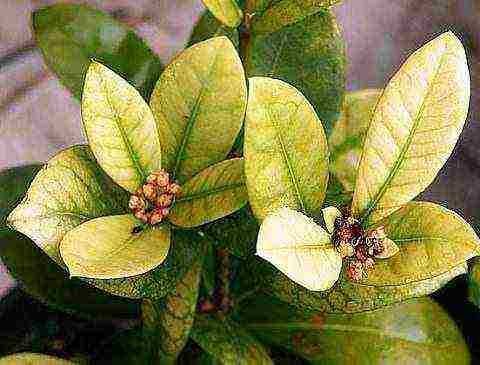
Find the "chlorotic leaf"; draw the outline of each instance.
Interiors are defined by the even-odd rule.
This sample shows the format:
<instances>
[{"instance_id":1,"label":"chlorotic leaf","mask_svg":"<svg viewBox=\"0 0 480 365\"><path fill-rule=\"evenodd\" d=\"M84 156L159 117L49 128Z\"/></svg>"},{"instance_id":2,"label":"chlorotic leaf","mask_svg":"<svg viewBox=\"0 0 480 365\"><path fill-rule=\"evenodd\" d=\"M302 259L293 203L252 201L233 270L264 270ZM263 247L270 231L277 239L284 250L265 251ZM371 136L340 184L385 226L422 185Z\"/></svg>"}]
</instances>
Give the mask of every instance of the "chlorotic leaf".
<instances>
[{"instance_id":1,"label":"chlorotic leaf","mask_svg":"<svg viewBox=\"0 0 480 365\"><path fill-rule=\"evenodd\" d=\"M322 122L327 134L329 134L333 123L338 119L345 89L346 67L345 44L332 11L320 11L294 24L289 25L267 35L255 36L255 27L249 42L244 46L246 55L245 66L249 77L258 76L266 76L282 80L297 88L310 101ZM303 7L303 2L294 1L298 4Z\"/></svg>"},{"instance_id":2,"label":"chlorotic leaf","mask_svg":"<svg viewBox=\"0 0 480 365\"><path fill-rule=\"evenodd\" d=\"M74 365L74 363L66 360L47 355L36 353L19 353L0 358L0 365L34 365L38 364L47 365Z\"/></svg>"},{"instance_id":3,"label":"chlorotic leaf","mask_svg":"<svg viewBox=\"0 0 480 365\"><path fill-rule=\"evenodd\" d=\"M186 344L193 324L197 303L200 279L201 278L203 257L199 257L193 266L189 267L188 271L185 275L176 285L175 290L160 301L143 300L142 305L142 309L143 329L146 334L151 334L158 338L158 354L161 364L174 364L176 359Z\"/></svg>"},{"instance_id":4,"label":"chlorotic leaf","mask_svg":"<svg viewBox=\"0 0 480 365\"><path fill-rule=\"evenodd\" d=\"M431 41L413 54L389 82L378 102L365 141L364 150L359 167L351 212L367 226L374 224L398 209L425 189L433 180L452 152L467 116L470 92L470 82L467 61L463 46L453 33L448 32Z\"/></svg>"},{"instance_id":5,"label":"chlorotic leaf","mask_svg":"<svg viewBox=\"0 0 480 365\"><path fill-rule=\"evenodd\" d=\"M332 6L342 1L340 0L308 0L300 2L295 0L282 0L278 1L270 2L269 6L262 7L261 11L256 11L254 14L252 26L256 35L260 35L272 33L285 27L301 21L309 16L316 14L317 12L327 10Z\"/></svg>"},{"instance_id":6,"label":"chlorotic leaf","mask_svg":"<svg viewBox=\"0 0 480 365\"><path fill-rule=\"evenodd\" d=\"M136 302L110 295L83 282L78 279L69 279L68 274L29 239L20 233L6 229L0 231L0 258L24 292L52 308L71 314L90 319L99 318L138 318L139 308Z\"/></svg>"},{"instance_id":7,"label":"chlorotic leaf","mask_svg":"<svg viewBox=\"0 0 480 365\"><path fill-rule=\"evenodd\" d=\"M205 169L196 175L183 186L180 196L176 199L172 210L169 216L170 221L178 226L188 228L202 225L223 217L232 213L244 206L248 200L244 175L244 162L243 158L236 158L223 161Z\"/></svg>"},{"instance_id":8,"label":"chlorotic leaf","mask_svg":"<svg viewBox=\"0 0 480 365\"><path fill-rule=\"evenodd\" d=\"M92 62L87 72L82 100L82 119L90 146L99 164L112 178L116 182L128 191L133 192L144 183L145 179L150 173L161 169L161 148L156 125L152 112L135 88L108 68L97 62Z\"/></svg>"},{"instance_id":9,"label":"chlorotic leaf","mask_svg":"<svg viewBox=\"0 0 480 365\"><path fill-rule=\"evenodd\" d=\"M358 91L346 93L340 116L333 129L328 140L330 152L330 170L341 183L345 190L353 192L354 190L357 173L366 134L377 102L382 93L382 90L376 89L366 89Z\"/></svg>"},{"instance_id":10,"label":"chlorotic leaf","mask_svg":"<svg viewBox=\"0 0 480 365\"><path fill-rule=\"evenodd\" d=\"M382 242L383 249L381 253L376 255L375 254L375 258L386 259L390 258L397 254L400 250L398 246L395 242L388 238L384 238Z\"/></svg>"},{"instance_id":11,"label":"chlorotic leaf","mask_svg":"<svg viewBox=\"0 0 480 365\"><path fill-rule=\"evenodd\" d=\"M128 196L124 190L119 188L98 166L93 155L87 146L78 145L60 152L54 157L41 169L32 182L23 201L12 212L8 218L8 224L15 229L29 237L57 263L63 265L59 250L59 244L65 234L82 223L95 218L115 214L121 214L127 211Z\"/></svg>"},{"instance_id":12,"label":"chlorotic leaf","mask_svg":"<svg viewBox=\"0 0 480 365\"><path fill-rule=\"evenodd\" d=\"M262 341L276 347L281 347L305 359L311 364L357 364L361 365L374 364L470 364L470 355L465 340L455 323L439 305L429 298L413 299L385 308L351 315L341 314L325 314L317 312L305 312L297 310L286 304L265 296L256 296L243 304L239 320Z\"/></svg>"},{"instance_id":13,"label":"chlorotic leaf","mask_svg":"<svg viewBox=\"0 0 480 365\"><path fill-rule=\"evenodd\" d=\"M172 230L172 240L168 255L165 261L156 268L144 274L134 276L115 279L95 279L81 278L84 280L101 289L118 296L138 299L147 298L153 300L157 300L164 297L175 290L176 283L181 280L201 254L201 242L205 239L198 233L191 230Z\"/></svg>"},{"instance_id":14,"label":"chlorotic leaf","mask_svg":"<svg viewBox=\"0 0 480 365\"><path fill-rule=\"evenodd\" d=\"M330 206L323 209L322 208L323 217L327 230L329 233L333 233L334 229L335 221L337 218L342 217L342 214L339 209L333 206Z\"/></svg>"},{"instance_id":15,"label":"chlorotic leaf","mask_svg":"<svg viewBox=\"0 0 480 365\"><path fill-rule=\"evenodd\" d=\"M106 65L133 85L145 99L149 97L162 69L161 61L135 32L114 19L111 15L100 11L86 5L70 4L55 4L57 5L43 7L33 13L33 28L37 44L40 48L48 64L58 76L60 80L73 94L77 99L81 98L85 76L91 60L94 59Z\"/></svg>"},{"instance_id":16,"label":"chlorotic leaf","mask_svg":"<svg viewBox=\"0 0 480 365\"><path fill-rule=\"evenodd\" d=\"M474 230L459 216L453 212L433 203L423 202L411 202L395 212L382 222L388 238L395 242L400 248L398 254L386 260L377 260L375 266L361 283L372 285L403 285L432 278L447 272L460 265L465 264L467 260L480 254L480 242Z\"/></svg>"},{"instance_id":17,"label":"chlorotic leaf","mask_svg":"<svg viewBox=\"0 0 480 365\"><path fill-rule=\"evenodd\" d=\"M328 151L326 139L322 126L312 107L302 94L293 87L281 81L264 77L257 77L249 79L249 100L246 116L245 139L245 171L250 203L256 217L261 221L270 213L284 206L307 213L318 212L322 207L328 180Z\"/></svg>"},{"instance_id":18,"label":"chlorotic leaf","mask_svg":"<svg viewBox=\"0 0 480 365\"><path fill-rule=\"evenodd\" d=\"M342 258L333 246L330 240L330 235L312 220L302 214L287 208L283 208L265 218L260 228L257 245L257 255L268 261L288 276L292 280L310 290L317 291L323 291L331 288L338 279L342 266Z\"/></svg>"},{"instance_id":19,"label":"chlorotic leaf","mask_svg":"<svg viewBox=\"0 0 480 365\"><path fill-rule=\"evenodd\" d=\"M82 224L65 235L60 245L61 256L68 268L71 276L102 279L112 279L139 275L149 271L162 263L167 256L170 245L170 228L165 225L154 227L144 227L138 234L133 229L141 224L136 218L129 214L123 215L102 217L91 220Z\"/></svg>"},{"instance_id":20,"label":"chlorotic leaf","mask_svg":"<svg viewBox=\"0 0 480 365\"><path fill-rule=\"evenodd\" d=\"M150 102L161 135L163 167L182 183L205 168L224 159L230 151L243 122L246 105L246 84L243 66L233 45L226 37L216 37L187 48L167 67L157 83Z\"/></svg>"},{"instance_id":21,"label":"chlorotic leaf","mask_svg":"<svg viewBox=\"0 0 480 365\"><path fill-rule=\"evenodd\" d=\"M327 313L354 313L368 311L397 303L412 298L421 297L432 293L442 287L455 277L466 273L467 267L465 262L437 276L433 276L427 279L400 285L380 285L351 282L343 271L334 287L327 291L316 292L309 290L294 282L270 265L265 265L264 261L250 259L244 266L240 276L246 284L244 287L260 287L267 293L278 298L283 301L303 310L312 310Z\"/></svg>"},{"instance_id":22,"label":"chlorotic leaf","mask_svg":"<svg viewBox=\"0 0 480 365\"><path fill-rule=\"evenodd\" d=\"M222 320L210 315L197 315L195 319L194 326L191 333L191 338L204 350L221 363L225 365L248 365L252 364L265 365L274 365L262 344L236 323L228 319Z\"/></svg>"},{"instance_id":23,"label":"chlorotic leaf","mask_svg":"<svg viewBox=\"0 0 480 365\"><path fill-rule=\"evenodd\" d=\"M235 0L201 0L217 19L227 26L233 28L238 27L243 19L243 15L242 11Z\"/></svg>"}]
</instances>

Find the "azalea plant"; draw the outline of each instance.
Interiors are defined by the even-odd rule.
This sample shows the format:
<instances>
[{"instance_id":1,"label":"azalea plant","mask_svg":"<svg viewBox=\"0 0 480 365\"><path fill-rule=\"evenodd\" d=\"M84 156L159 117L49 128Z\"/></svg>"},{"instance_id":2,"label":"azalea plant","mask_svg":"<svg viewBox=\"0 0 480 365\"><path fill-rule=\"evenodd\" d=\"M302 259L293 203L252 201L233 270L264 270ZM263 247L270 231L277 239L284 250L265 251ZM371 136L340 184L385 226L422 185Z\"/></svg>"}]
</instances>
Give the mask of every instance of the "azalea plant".
<instances>
[{"instance_id":1,"label":"azalea plant","mask_svg":"<svg viewBox=\"0 0 480 365\"><path fill-rule=\"evenodd\" d=\"M338 1L203 1L207 9L194 28L188 45L166 67L134 32L105 13L84 5L61 4L45 7L33 13L33 30L47 63L81 106L81 119L88 144L73 146L59 152L44 164L14 168L0 174L0 255L25 292L53 309L93 323L100 318L114 320L113 330L95 342L95 352L74 353L53 351L46 345L14 347L0 363L172 364L177 363L234 364L311 363L469 363L470 355L461 333L444 309L427 296L468 270L467 262L480 254L480 242L474 230L461 216L433 202L411 201L429 186L453 151L467 117L470 95L470 78L465 52L460 40L451 32L440 34L411 55L382 90L345 91L345 45L331 9ZM471 301L478 300L478 269L470 272ZM31 352L58 354L63 359ZM130 319L119 327L118 319Z\"/></svg>"}]
</instances>

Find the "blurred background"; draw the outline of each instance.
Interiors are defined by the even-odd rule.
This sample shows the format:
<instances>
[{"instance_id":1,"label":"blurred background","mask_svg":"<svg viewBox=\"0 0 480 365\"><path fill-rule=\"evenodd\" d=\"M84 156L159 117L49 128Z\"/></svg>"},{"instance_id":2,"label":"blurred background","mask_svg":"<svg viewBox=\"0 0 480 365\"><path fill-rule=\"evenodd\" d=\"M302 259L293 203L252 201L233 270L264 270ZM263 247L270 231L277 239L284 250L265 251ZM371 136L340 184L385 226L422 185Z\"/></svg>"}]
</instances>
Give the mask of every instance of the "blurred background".
<instances>
[{"instance_id":1,"label":"blurred background","mask_svg":"<svg viewBox=\"0 0 480 365\"><path fill-rule=\"evenodd\" d=\"M469 119L455 152L434 183L423 195L423 199L439 202L460 213L471 223L476 225L480 202L480 145L480 128L477 122L480 118L480 0L395 0L345 0L335 10L347 44L348 68L347 89L381 88L411 53L439 33L448 30L454 31L461 39L467 51L472 79L472 93ZM74 144L84 142L81 125L79 105L46 66L32 36L31 25L31 13L35 8L60 1L34 0L1 0L0 12L0 169L35 162L43 162L59 150ZM119 0L95 1L81 1L112 13L118 19L134 27L166 64L185 45L193 25L204 9L200 0ZM0 280L0 297L6 294L15 284L2 265Z\"/></svg>"}]
</instances>

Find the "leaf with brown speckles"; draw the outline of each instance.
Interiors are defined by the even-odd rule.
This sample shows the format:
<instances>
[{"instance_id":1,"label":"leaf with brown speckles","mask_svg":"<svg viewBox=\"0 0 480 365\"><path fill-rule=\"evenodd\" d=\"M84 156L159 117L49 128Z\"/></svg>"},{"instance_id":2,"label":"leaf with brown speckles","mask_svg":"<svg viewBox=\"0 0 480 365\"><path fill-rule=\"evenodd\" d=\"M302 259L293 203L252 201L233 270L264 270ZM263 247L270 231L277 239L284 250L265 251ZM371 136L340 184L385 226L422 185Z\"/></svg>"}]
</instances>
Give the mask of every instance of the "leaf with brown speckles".
<instances>
[{"instance_id":1,"label":"leaf with brown speckles","mask_svg":"<svg viewBox=\"0 0 480 365\"><path fill-rule=\"evenodd\" d=\"M286 304L264 296L258 296L243 304L239 317L242 323L263 341L274 346L279 346L298 355L312 364L356 364L360 365L379 364L459 364L466 365L470 363L470 354L461 333L455 323L439 305L430 298L414 299L385 308L351 315L298 311Z\"/></svg>"}]
</instances>

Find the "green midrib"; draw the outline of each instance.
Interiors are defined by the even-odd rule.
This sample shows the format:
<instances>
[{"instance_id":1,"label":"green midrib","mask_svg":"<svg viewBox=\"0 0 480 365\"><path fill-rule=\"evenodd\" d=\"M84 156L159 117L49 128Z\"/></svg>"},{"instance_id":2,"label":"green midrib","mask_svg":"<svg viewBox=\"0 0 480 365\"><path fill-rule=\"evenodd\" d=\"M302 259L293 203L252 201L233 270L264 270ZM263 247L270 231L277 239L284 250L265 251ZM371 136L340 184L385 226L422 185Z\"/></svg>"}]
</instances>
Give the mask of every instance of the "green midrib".
<instances>
[{"instance_id":1,"label":"green midrib","mask_svg":"<svg viewBox=\"0 0 480 365\"><path fill-rule=\"evenodd\" d=\"M440 71L445 55L449 49L446 47L440 58L435 74L428 88L413 124L411 131L408 136L407 140L402 148L398 157L386 180L382 185L379 191L372 202L369 205L361 219L361 224L365 226L368 219L388 189L390 184L400 169L406 155L410 146L424 111L426 102Z\"/></svg>"},{"instance_id":2,"label":"green midrib","mask_svg":"<svg viewBox=\"0 0 480 365\"><path fill-rule=\"evenodd\" d=\"M243 183L235 183L233 184L225 185L217 188L204 191L188 195L187 195L176 200L176 204L194 200L204 198L208 196L223 192L223 191L236 189L239 188L243 187L246 185Z\"/></svg>"},{"instance_id":3,"label":"green midrib","mask_svg":"<svg viewBox=\"0 0 480 365\"><path fill-rule=\"evenodd\" d=\"M142 183L145 181L146 177L142 167L140 164L138 155L133 149L122 125L116 109L112 103L110 99L108 90L105 85L105 81L101 75L99 75L101 79L102 88L105 93L105 99L113 112L113 119L120 133L123 143L127 150L127 152L130 157L136 171Z\"/></svg>"}]
</instances>

